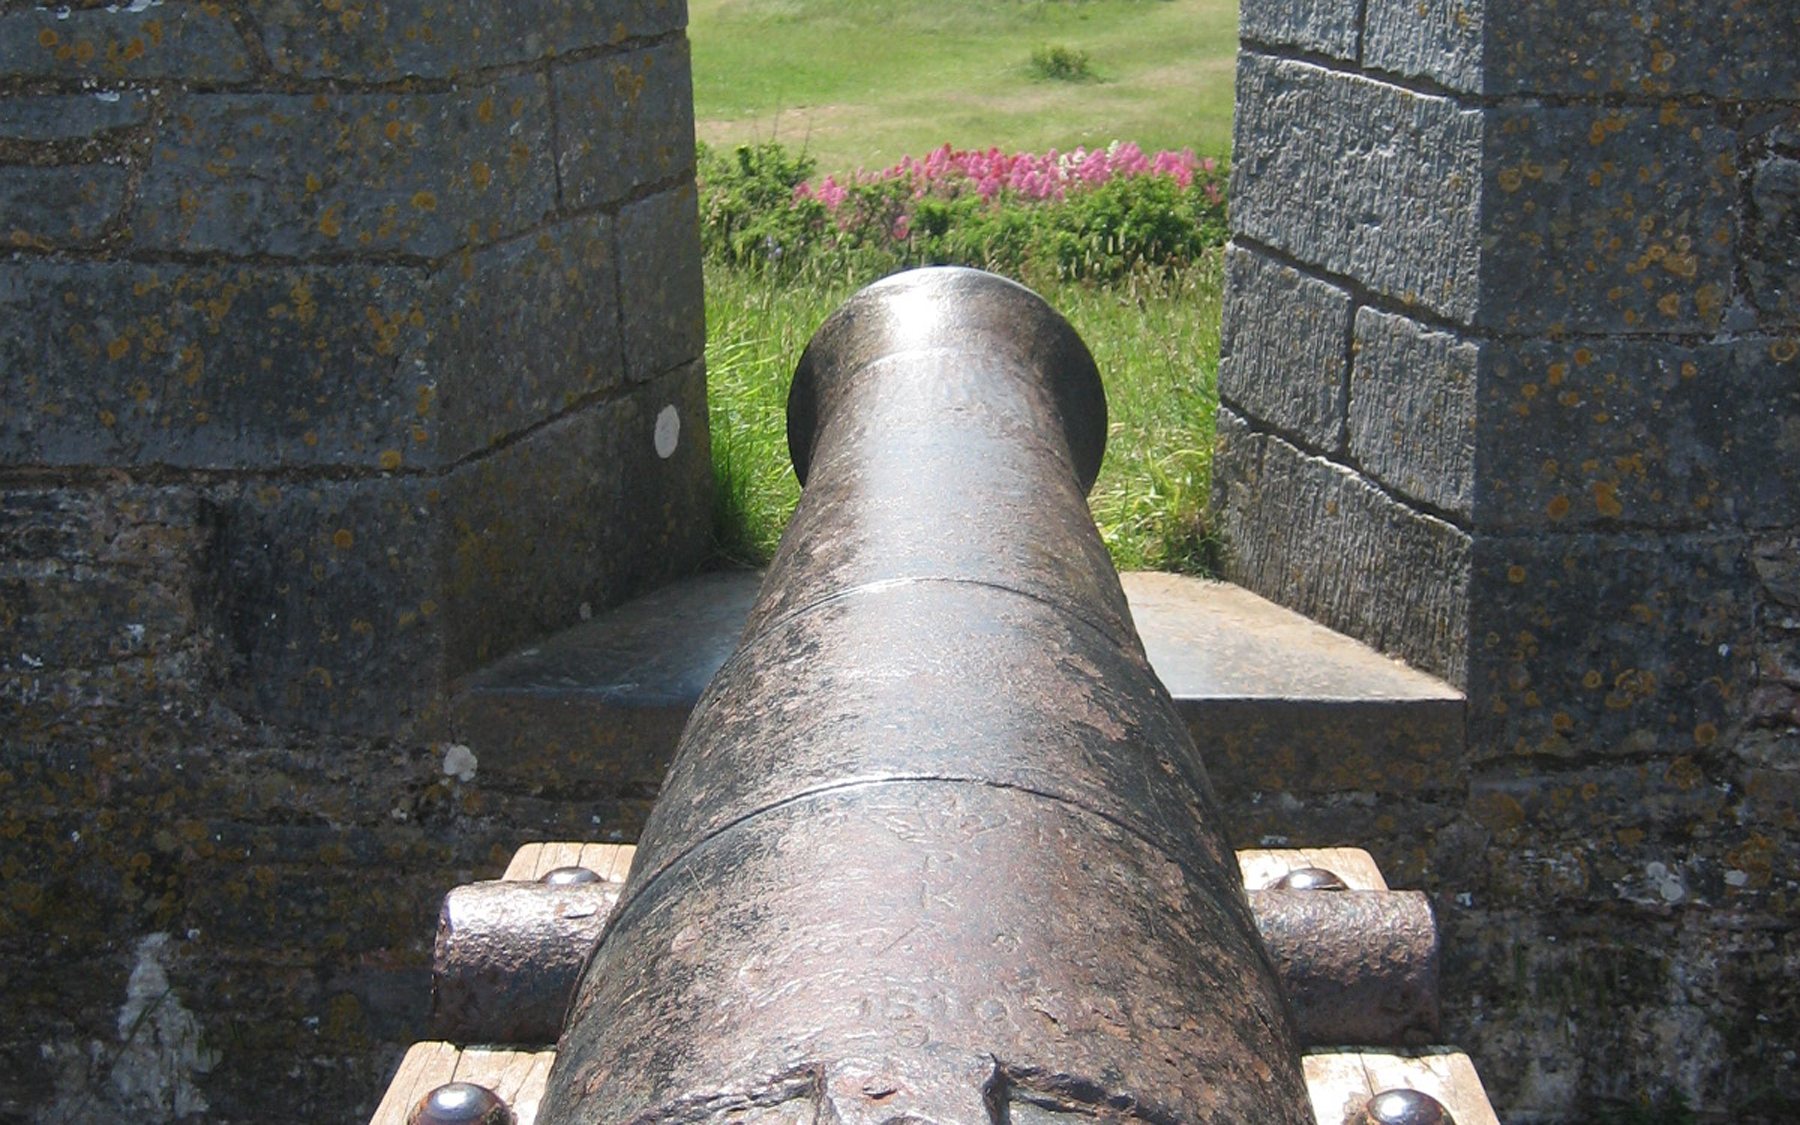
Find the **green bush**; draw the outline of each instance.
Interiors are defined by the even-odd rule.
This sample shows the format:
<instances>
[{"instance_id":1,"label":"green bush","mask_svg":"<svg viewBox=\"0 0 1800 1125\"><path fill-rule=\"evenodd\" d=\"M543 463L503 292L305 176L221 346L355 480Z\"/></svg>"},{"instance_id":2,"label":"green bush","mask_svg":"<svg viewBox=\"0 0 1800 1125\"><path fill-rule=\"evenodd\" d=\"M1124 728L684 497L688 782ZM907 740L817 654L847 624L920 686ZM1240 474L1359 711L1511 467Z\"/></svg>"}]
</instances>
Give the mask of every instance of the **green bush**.
<instances>
[{"instance_id":1,"label":"green bush","mask_svg":"<svg viewBox=\"0 0 1800 1125\"><path fill-rule=\"evenodd\" d=\"M1033 281L1049 279L1109 282L1139 271L1173 269L1191 264L1227 238L1223 169L1207 161L1185 187L1170 175L1119 175L1097 185L1070 190L1063 199L1030 200L1002 191L985 198L971 185L935 184L919 199L906 178L859 177L839 186L832 206L802 188L815 173L813 162L774 143L738 147L726 156L701 145L698 158L703 249L708 261L789 279L807 276L868 280L896 270L921 265L968 265Z\"/></svg>"},{"instance_id":2,"label":"green bush","mask_svg":"<svg viewBox=\"0 0 1800 1125\"><path fill-rule=\"evenodd\" d=\"M1086 52L1061 45L1046 45L1034 49L1031 58L1031 70L1037 77L1055 81L1078 82L1093 81L1097 76L1092 72L1090 59Z\"/></svg>"},{"instance_id":3,"label":"green bush","mask_svg":"<svg viewBox=\"0 0 1800 1125\"><path fill-rule=\"evenodd\" d=\"M728 156L721 156L703 143L697 146L697 177L700 182L700 220L703 254L707 259L735 266L770 266L783 260L803 261L812 255L828 221L824 206L816 200L796 199L796 189L815 173L815 162L803 154L793 154L777 143L738 147Z\"/></svg>"}]
</instances>

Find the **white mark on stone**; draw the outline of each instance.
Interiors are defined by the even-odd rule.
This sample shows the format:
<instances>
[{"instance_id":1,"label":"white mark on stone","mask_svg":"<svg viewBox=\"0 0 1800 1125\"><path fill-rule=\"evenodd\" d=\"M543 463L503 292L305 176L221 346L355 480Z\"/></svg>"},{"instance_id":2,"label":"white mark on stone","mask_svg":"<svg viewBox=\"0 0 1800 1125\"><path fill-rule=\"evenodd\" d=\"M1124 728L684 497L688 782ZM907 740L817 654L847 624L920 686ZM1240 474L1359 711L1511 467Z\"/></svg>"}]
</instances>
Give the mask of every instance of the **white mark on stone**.
<instances>
[{"instance_id":1,"label":"white mark on stone","mask_svg":"<svg viewBox=\"0 0 1800 1125\"><path fill-rule=\"evenodd\" d=\"M20 661L28 667L34 669L39 669L43 667L43 661L31 654L20 652L19 657Z\"/></svg>"},{"instance_id":2,"label":"white mark on stone","mask_svg":"<svg viewBox=\"0 0 1800 1125\"><path fill-rule=\"evenodd\" d=\"M1465 908L1471 908L1473 905L1473 898L1472 893L1466 892L1460 892L1455 897L1455 901L1457 905Z\"/></svg>"},{"instance_id":3,"label":"white mark on stone","mask_svg":"<svg viewBox=\"0 0 1800 1125\"><path fill-rule=\"evenodd\" d=\"M1750 875L1745 871L1733 869L1725 872L1723 881L1728 885L1734 887L1743 887L1748 885Z\"/></svg>"},{"instance_id":4,"label":"white mark on stone","mask_svg":"<svg viewBox=\"0 0 1800 1125\"><path fill-rule=\"evenodd\" d=\"M1721 643L1718 648L1718 655L1722 658L1730 656L1730 644Z\"/></svg>"},{"instance_id":5,"label":"white mark on stone","mask_svg":"<svg viewBox=\"0 0 1800 1125\"><path fill-rule=\"evenodd\" d=\"M119 92L115 90L106 90L93 93L93 97L97 100L104 103L116 103L121 100L121 96Z\"/></svg>"},{"instance_id":6,"label":"white mark on stone","mask_svg":"<svg viewBox=\"0 0 1800 1125\"><path fill-rule=\"evenodd\" d=\"M593 615L592 607L590 602L582 601L578 608L578 616L581 621L585 622L591 620Z\"/></svg>"},{"instance_id":7,"label":"white mark on stone","mask_svg":"<svg viewBox=\"0 0 1800 1125\"><path fill-rule=\"evenodd\" d=\"M89 1125L126 1120L153 1124L191 1119L208 1111L208 1104L195 1082L195 1076L209 1073L218 1060L217 1053L202 1047L200 1021L181 1004L168 977L167 960L171 939L168 933L152 933L138 942L124 1002L116 1018L118 1044L89 1041L84 1052L79 1046L45 1045L42 1055L57 1068L57 1097L38 1114L37 1121Z\"/></svg>"},{"instance_id":8,"label":"white mark on stone","mask_svg":"<svg viewBox=\"0 0 1800 1125\"><path fill-rule=\"evenodd\" d=\"M673 455L678 445L680 433L680 418L676 407L671 404L664 407L657 416L654 432L654 447L659 458L667 459Z\"/></svg>"},{"instance_id":9,"label":"white mark on stone","mask_svg":"<svg viewBox=\"0 0 1800 1125\"><path fill-rule=\"evenodd\" d=\"M1666 865L1657 861L1651 861L1645 868L1646 874L1659 895L1665 902L1672 903L1679 902L1685 897L1686 889L1679 875L1670 871Z\"/></svg>"},{"instance_id":10,"label":"white mark on stone","mask_svg":"<svg viewBox=\"0 0 1800 1125\"><path fill-rule=\"evenodd\" d=\"M472 781L476 775L478 762L475 753L466 745L454 743L447 747L442 766L443 773L464 782Z\"/></svg>"}]
</instances>

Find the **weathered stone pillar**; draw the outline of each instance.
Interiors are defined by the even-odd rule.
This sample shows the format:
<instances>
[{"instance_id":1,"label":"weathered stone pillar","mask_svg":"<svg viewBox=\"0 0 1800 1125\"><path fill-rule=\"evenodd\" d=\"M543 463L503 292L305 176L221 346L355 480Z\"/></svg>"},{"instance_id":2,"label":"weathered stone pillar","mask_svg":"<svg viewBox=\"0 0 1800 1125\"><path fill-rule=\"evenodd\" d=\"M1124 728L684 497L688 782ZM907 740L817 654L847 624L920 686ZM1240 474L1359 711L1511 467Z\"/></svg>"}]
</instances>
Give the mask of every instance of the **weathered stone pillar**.
<instances>
[{"instance_id":1,"label":"weathered stone pillar","mask_svg":"<svg viewBox=\"0 0 1800 1125\"><path fill-rule=\"evenodd\" d=\"M445 743L439 704L457 675L695 565L705 551L710 487L686 10L681 0L79 0L59 5L0 2L0 845L1 1116L63 1121L354 1117L423 1018L426 920L443 885L508 852L525 834L575 830L564 809L534 792L496 792L464 749Z\"/></svg>"},{"instance_id":2,"label":"weathered stone pillar","mask_svg":"<svg viewBox=\"0 0 1800 1125\"><path fill-rule=\"evenodd\" d=\"M1795 1039L1793 919L1800 770L1800 67L1800 4L1339 0L1307 5L1244 0L1215 502L1234 580L1440 675L1468 691L1467 788L1403 812L1390 863L1436 880L1450 914L1449 950L1464 957L1463 997L1446 997L1455 1040L1470 1043L1503 1112L1573 1117L1593 1099L1675 1091L1698 1105L1734 1108L1796 1065L1770 1045ZM1769 989L1789 998L1771 1024Z\"/></svg>"},{"instance_id":3,"label":"weathered stone pillar","mask_svg":"<svg viewBox=\"0 0 1800 1125\"><path fill-rule=\"evenodd\" d=\"M689 75L682 3L192 3L170 0L120 8L8 6L0 18L0 78L11 90L0 119L0 194L10 255L0 270L0 302L9 325L1 374L0 464L67 488L28 499L85 523L99 491L130 481L193 527L230 694L262 718L350 730L398 730L431 704L449 678L691 562L702 545L707 467ZM34 658L60 664L93 647L154 648L77 597L41 621L56 634Z\"/></svg>"}]
</instances>

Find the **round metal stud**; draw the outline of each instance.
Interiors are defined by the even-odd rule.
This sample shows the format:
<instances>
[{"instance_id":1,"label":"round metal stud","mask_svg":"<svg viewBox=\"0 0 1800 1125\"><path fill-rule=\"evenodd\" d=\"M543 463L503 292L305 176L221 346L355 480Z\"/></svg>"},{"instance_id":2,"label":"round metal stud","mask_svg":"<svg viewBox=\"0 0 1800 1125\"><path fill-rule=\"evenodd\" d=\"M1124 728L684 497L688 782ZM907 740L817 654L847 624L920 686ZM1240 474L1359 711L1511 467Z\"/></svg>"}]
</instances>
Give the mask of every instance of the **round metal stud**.
<instances>
[{"instance_id":1,"label":"round metal stud","mask_svg":"<svg viewBox=\"0 0 1800 1125\"><path fill-rule=\"evenodd\" d=\"M1305 867L1290 870L1271 885L1271 889L1290 890L1311 890L1334 891L1349 889L1343 879L1335 873L1325 869L1316 867Z\"/></svg>"},{"instance_id":2,"label":"round metal stud","mask_svg":"<svg viewBox=\"0 0 1800 1125\"><path fill-rule=\"evenodd\" d=\"M561 886L597 883L604 881L598 873L584 867L576 866L565 866L550 870L540 877L539 882L546 885Z\"/></svg>"},{"instance_id":3,"label":"round metal stud","mask_svg":"<svg viewBox=\"0 0 1800 1125\"><path fill-rule=\"evenodd\" d=\"M1392 1089L1375 1094L1360 1113L1353 1117L1346 1125L1455 1125L1452 1117L1434 1097L1412 1089Z\"/></svg>"},{"instance_id":4,"label":"round metal stud","mask_svg":"<svg viewBox=\"0 0 1800 1125\"><path fill-rule=\"evenodd\" d=\"M515 1118L508 1106L499 1097L486 1087L466 1082L454 1082L437 1087L424 1097L407 1120L410 1125L513 1125Z\"/></svg>"}]
</instances>

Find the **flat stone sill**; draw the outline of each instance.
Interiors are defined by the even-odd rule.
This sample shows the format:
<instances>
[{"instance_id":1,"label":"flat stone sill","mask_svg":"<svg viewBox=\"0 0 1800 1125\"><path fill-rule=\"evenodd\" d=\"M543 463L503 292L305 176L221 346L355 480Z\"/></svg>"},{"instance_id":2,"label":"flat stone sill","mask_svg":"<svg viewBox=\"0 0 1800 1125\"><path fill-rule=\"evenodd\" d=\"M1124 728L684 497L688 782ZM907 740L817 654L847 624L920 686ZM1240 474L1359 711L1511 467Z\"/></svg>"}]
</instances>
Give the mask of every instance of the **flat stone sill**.
<instances>
[{"instance_id":1,"label":"flat stone sill","mask_svg":"<svg viewBox=\"0 0 1800 1125\"><path fill-rule=\"evenodd\" d=\"M1450 787L1462 783L1464 698L1451 686L1232 584L1140 571L1121 578L1151 666L1168 689L1202 753L1215 787L1226 800L1256 800L1256 794L1402 793ZM623 803L602 813L629 838L654 795L687 715L713 675L733 651L762 576L756 571L710 573L680 581L509 656L463 680L452 702L452 733L477 752L485 782L539 796L615 800Z\"/></svg>"}]
</instances>

